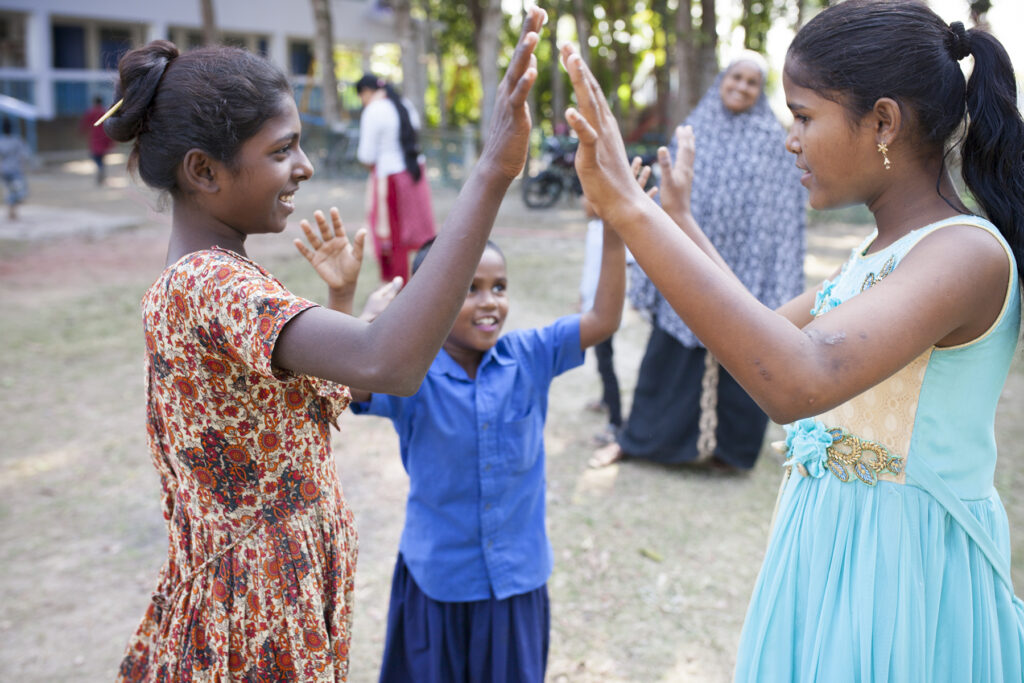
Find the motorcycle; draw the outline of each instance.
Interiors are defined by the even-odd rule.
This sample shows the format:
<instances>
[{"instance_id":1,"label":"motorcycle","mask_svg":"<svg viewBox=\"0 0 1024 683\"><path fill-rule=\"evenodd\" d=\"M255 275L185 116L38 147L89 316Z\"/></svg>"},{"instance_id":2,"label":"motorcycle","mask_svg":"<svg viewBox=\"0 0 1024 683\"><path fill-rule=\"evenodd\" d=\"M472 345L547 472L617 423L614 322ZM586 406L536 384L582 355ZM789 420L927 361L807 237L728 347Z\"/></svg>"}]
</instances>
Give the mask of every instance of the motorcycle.
<instances>
[{"instance_id":1,"label":"motorcycle","mask_svg":"<svg viewBox=\"0 0 1024 683\"><path fill-rule=\"evenodd\" d=\"M522 185L523 200L528 208L550 208L559 200L565 190L578 196L582 194L582 187L575 171L574 162L578 142L575 138L550 136L541 143L541 161L545 167L539 174L524 179Z\"/></svg>"}]
</instances>

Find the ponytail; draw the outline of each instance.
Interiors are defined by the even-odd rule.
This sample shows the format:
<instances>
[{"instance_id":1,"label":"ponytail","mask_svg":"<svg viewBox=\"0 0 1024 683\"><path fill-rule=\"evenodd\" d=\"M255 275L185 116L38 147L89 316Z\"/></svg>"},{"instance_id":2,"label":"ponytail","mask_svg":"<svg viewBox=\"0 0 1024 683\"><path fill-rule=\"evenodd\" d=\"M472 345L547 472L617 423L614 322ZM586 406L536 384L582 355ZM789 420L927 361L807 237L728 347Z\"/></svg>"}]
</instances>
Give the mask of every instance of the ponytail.
<instances>
[{"instance_id":1,"label":"ponytail","mask_svg":"<svg viewBox=\"0 0 1024 683\"><path fill-rule=\"evenodd\" d=\"M388 98L394 105L398 113L400 124L399 140L402 148L406 168L416 184L420 181L422 173L419 162L420 150L417 131L412 125L408 109L397 91L390 84L386 84L384 88Z\"/></svg>"},{"instance_id":2,"label":"ponytail","mask_svg":"<svg viewBox=\"0 0 1024 683\"><path fill-rule=\"evenodd\" d=\"M963 179L970 191L1010 245L1017 263L1019 276L1024 280L1024 121L1017 106L1017 92L1013 69L1007 53L999 41L986 32L975 29L961 33L975 61L972 74L967 84L966 98L969 123L961 151ZM955 23L952 31L958 33Z\"/></svg>"}]
</instances>

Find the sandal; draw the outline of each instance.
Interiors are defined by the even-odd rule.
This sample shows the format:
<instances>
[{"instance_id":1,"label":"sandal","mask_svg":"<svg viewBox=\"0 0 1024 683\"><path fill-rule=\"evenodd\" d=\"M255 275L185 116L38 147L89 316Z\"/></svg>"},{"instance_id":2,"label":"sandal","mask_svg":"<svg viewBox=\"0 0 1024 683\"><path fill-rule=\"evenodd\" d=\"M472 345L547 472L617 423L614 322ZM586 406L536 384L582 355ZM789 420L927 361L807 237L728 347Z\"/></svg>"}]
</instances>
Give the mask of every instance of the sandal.
<instances>
[{"instance_id":1,"label":"sandal","mask_svg":"<svg viewBox=\"0 0 1024 683\"><path fill-rule=\"evenodd\" d=\"M624 454L617 442L613 442L595 451L587 463L589 468L596 469L600 469L611 465L623 459Z\"/></svg>"}]
</instances>

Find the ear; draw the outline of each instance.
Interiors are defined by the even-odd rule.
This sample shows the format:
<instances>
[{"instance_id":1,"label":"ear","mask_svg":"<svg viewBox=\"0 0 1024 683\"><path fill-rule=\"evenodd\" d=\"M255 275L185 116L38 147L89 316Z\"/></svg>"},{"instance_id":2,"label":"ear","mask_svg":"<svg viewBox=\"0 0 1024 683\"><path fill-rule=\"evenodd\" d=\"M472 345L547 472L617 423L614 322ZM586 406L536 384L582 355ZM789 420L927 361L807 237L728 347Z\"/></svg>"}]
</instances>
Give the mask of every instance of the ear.
<instances>
[{"instance_id":1,"label":"ear","mask_svg":"<svg viewBox=\"0 0 1024 683\"><path fill-rule=\"evenodd\" d=\"M193 148L186 153L181 166L181 174L184 185L194 191L211 194L219 192L218 176L221 166L206 153L201 150Z\"/></svg>"},{"instance_id":2,"label":"ear","mask_svg":"<svg viewBox=\"0 0 1024 683\"><path fill-rule=\"evenodd\" d=\"M893 98L884 97L877 100L873 108L871 115L873 119L872 123L878 143L892 144L898 137L901 132L903 122L902 112L899 105Z\"/></svg>"}]
</instances>

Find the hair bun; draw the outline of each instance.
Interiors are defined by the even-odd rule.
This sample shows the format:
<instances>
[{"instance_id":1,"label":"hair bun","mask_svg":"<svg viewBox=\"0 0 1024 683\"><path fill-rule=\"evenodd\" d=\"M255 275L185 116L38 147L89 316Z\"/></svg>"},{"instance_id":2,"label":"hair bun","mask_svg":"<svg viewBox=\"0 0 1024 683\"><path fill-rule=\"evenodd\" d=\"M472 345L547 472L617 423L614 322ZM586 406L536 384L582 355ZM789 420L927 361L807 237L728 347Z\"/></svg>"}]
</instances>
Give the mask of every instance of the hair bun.
<instances>
[{"instance_id":1,"label":"hair bun","mask_svg":"<svg viewBox=\"0 0 1024 683\"><path fill-rule=\"evenodd\" d=\"M121 108L103 124L105 132L113 139L122 142L130 141L143 132L149 109L156 96L161 79L170 63L181 54L175 44L165 40L155 40L143 47L126 53L118 64L119 76L115 97L124 100Z\"/></svg>"},{"instance_id":2,"label":"hair bun","mask_svg":"<svg viewBox=\"0 0 1024 683\"><path fill-rule=\"evenodd\" d=\"M947 45L950 53L954 60L959 61L970 55L972 51L971 38L962 22L958 21L949 24L950 33Z\"/></svg>"}]
</instances>

